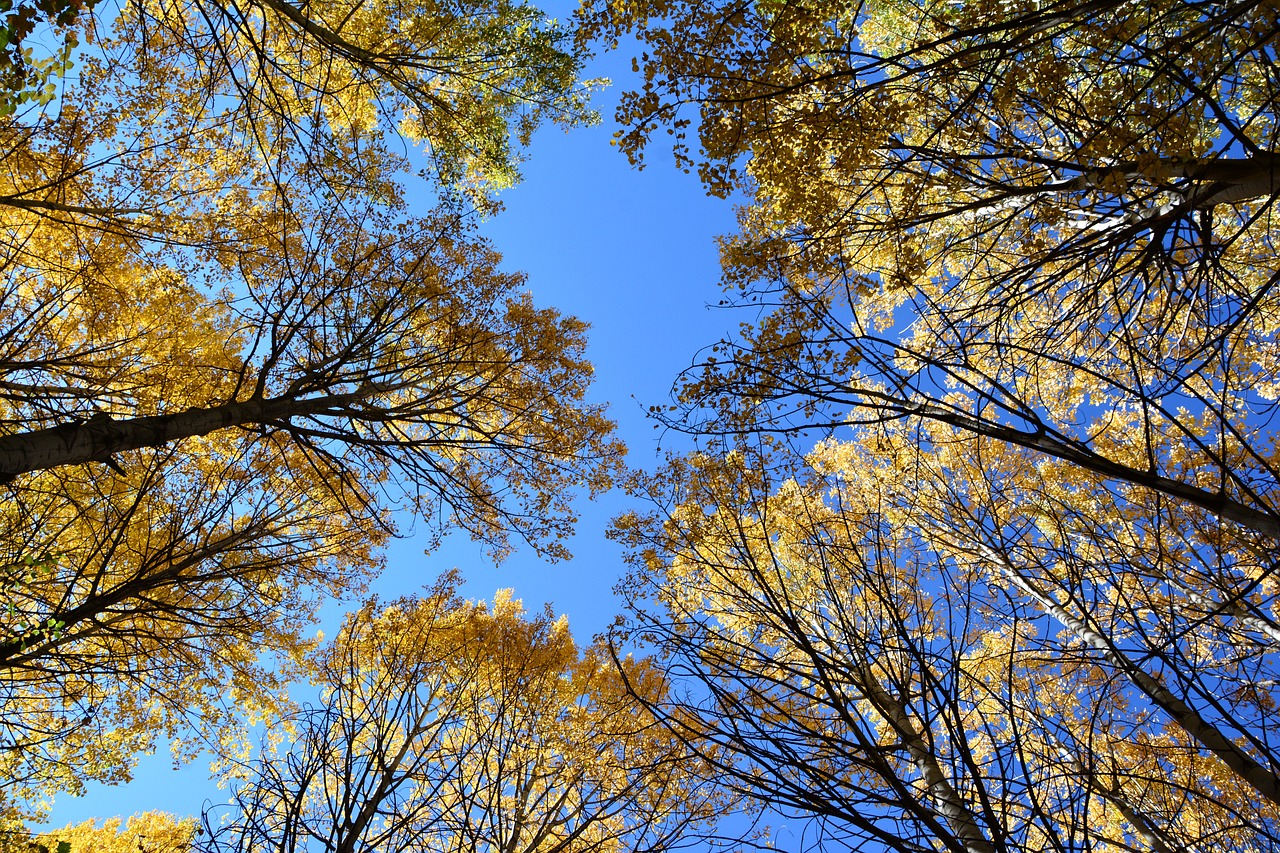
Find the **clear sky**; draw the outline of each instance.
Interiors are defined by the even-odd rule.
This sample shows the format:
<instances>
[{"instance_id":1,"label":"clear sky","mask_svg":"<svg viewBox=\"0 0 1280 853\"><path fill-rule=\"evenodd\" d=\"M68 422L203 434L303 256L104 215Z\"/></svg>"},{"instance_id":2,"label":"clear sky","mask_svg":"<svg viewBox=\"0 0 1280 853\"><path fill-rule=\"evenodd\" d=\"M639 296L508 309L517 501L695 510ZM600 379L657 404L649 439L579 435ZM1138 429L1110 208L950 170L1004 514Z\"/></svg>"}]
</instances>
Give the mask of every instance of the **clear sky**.
<instances>
[{"instance_id":1,"label":"clear sky","mask_svg":"<svg viewBox=\"0 0 1280 853\"><path fill-rule=\"evenodd\" d=\"M681 436L659 431L644 417L647 405L665 402L673 380L701 348L715 342L746 318L708 307L719 300L716 235L732 231L735 219L731 204L707 197L696 177L677 172L667 153L656 147L649 168L637 172L611 144L613 106L630 77L630 52L625 48L595 61L586 74L613 78L613 85L595 98L604 124L567 133L552 127L541 129L527 154L523 183L501 195L507 210L482 228L504 255L506 269L525 271L534 300L590 322L590 357L597 371L593 400L609 403L634 467L652 467L664 452L686 446ZM468 580L463 593L470 598L490 598L497 588L512 587L531 609L549 601L557 613L567 614L576 637L585 642L609 624L621 608L611 591L623 572L620 548L604 538L607 521L629 505L626 496L615 492L591 504L579 501L581 517L570 563L548 564L524 550L496 568L473 542L457 535L432 554L423 555L423 542L410 537L395 543L388 553L387 570L374 587L382 595L412 594L447 569L457 566ZM174 771L166 749L141 761L132 784L114 787L92 784L83 798L59 797L48 825L58 827L92 817L124 816L152 809L198 815L205 801L226 799L209 778L205 761ZM554 3L547 11L567 14Z\"/></svg>"}]
</instances>

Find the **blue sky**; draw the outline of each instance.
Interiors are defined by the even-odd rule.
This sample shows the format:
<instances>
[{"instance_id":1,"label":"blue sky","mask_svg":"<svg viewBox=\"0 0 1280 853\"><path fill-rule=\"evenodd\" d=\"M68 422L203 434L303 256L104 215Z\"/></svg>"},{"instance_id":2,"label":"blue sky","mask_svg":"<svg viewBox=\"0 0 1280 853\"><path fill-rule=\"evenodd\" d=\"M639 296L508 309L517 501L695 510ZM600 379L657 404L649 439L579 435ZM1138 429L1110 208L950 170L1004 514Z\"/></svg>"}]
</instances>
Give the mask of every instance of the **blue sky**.
<instances>
[{"instance_id":1,"label":"blue sky","mask_svg":"<svg viewBox=\"0 0 1280 853\"><path fill-rule=\"evenodd\" d=\"M648 405L665 402L674 378L700 350L730 332L745 318L709 306L719 301L716 236L734 229L733 205L707 196L696 178L675 170L667 153L655 147L649 168L638 172L611 144L613 106L630 77L630 52L625 48L592 62L587 77L610 77L614 83L595 98L604 124L567 133L551 126L540 130L527 154L523 183L501 195L506 210L481 229L505 256L505 269L524 271L537 304L556 307L591 323L589 354L597 372L592 399L609 403L633 466L651 468L665 452L688 446L681 436L656 430L644 413ZM573 561L549 565L524 549L496 567L464 536L450 537L439 550L424 556L424 542L411 537L395 542L388 553L387 570L374 587L383 596L414 593L450 567L458 567L467 580L464 592L470 598L490 598L497 588L512 587L531 609L549 601L557 613L567 614L576 637L585 642L608 625L621 608L611 591L623 572L621 549L604 536L609 519L631 504L619 491L591 503L579 501L581 521L571 546ZM83 798L60 796L53 806L49 827L155 809L197 815L206 801L224 800L202 761L175 771L165 748L141 761L132 783L122 786L91 785Z\"/></svg>"}]
</instances>

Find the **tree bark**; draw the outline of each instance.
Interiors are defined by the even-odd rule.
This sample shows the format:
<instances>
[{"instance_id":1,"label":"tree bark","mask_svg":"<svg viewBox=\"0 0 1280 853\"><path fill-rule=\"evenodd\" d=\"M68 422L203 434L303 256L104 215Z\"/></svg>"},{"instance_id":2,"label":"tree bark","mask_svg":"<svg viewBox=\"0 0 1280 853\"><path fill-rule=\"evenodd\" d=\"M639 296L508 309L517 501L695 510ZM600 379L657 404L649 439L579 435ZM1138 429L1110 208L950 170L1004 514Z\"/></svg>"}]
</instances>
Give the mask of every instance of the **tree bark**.
<instances>
[{"instance_id":1,"label":"tree bark","mask_svg":"<svg viewBox=\"0 0 1280 853\"><path fill-rule=\"evenodd\" d=\"M274 424L284 426L291 417L325 413L363 396L357 393L305 399L284 397L230 402L203 408L192 408L178 413L117 420L98 414L85 421L0 437L0 483L7 483L24 473L90 462L109 462L114 454L150 447L159 447L181 439L205 435L230 427Z\"/></svg>"},{"instance_id":2,"label":"tree bark","mask_svg":"<svg viewBox=\"0 0 1280 853\"><path fill-rule=\"evenodd\" d=\"M981 831L979 822L952 785L903 705L885 690L870 667L860 667L858 671L862 687L877 710L884 715L902 740L912 761L921 775L938 811L948 822L969 853L996 853L996 849Z\"/></svg>"},{"instance_id":3,"label":"tree bark","mask_svg":"<svg viewBox=\"0 0 1280 853\"><path fill-rule=\"evenodd\" d=\"M1228 766L1237 776L1270 802L1280 806L1280 778L1253 758L1162 683L1135 663L1100 631L1092 626L1088 617L1078 618L1022 574L1001 554L989 546L980 544L978 548L984 557L996 563L1001 574L1014 586L1032 599L1087 646L1097 651L1201 746Z\"/></svg>"}]
</instances>

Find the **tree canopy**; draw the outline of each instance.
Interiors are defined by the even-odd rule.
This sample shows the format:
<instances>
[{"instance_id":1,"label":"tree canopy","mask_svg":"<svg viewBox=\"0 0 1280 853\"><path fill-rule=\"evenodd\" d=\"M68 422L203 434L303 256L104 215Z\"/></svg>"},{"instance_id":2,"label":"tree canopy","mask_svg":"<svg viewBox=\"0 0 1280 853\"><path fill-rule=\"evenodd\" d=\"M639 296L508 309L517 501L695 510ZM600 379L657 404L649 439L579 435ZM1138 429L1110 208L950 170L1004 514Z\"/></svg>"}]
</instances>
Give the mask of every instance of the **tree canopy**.
<instances>
[{"instance_id":1,"label":"tree canopy","mask_svg":"<svg viewBox=\"0 0 1280 853\"><path fill-rule=\"evenodd\" d=\"M701 718L738 757L723 768L745 792L816 824L819 837L843 844L956 850L1273 848L1279 790L1274 746L1277 504L1274 431L1275 381L1275 9L1259 3L593 3L583 15L588 34L641 39L643 86L623 99L618 144L638 163L661 129L674 135L678 164L698 171L710 193L745 197L740 232L723 240L726 304L750 306L755 318L688 372L662 422L703 438L706 449L645 487L658 503L653 515L625 518L618 532L636 547L632 630L657 637L696 687L666 708L672 725Z\"/></svg>"},{"instance_id":2,"label":"tree canopy","mask_svg":"<svg viewBox=\"0 0 1280 853\"><path fill-rule=\"evenodd\" d=\"M462 528L500 557L519 541L552 558L566 557L573 494L606 488L622 453L601 407L584 401L592 376L581 322L532 303L519 274L501 270L499 253L475 233L476 221L495 210L490 194L518 178L519 150L537 124L590 122L579 57L562 26L525 3L251 5L159 3L84 8L31 37L83 40L52 98L16 98L0 118L0 145L7 168L0 180L0 477L6 533L0 539L5 615L0 625L0 798L17 808L92 780L122 781L139 753L173 738L179 759L226 742L249 720L281 711L283 686L299 674L319 602L358 590L380 567L380 546L402 526L390 513L408 509L431 538ZM424 179L435 203L408 202L407 181Z\"/></svg>"},{"instance_id":3,"label":"tree canopy","mask_svg":"<svg viewBox=\"0 0 1280 853\"><path fill-rule=\"evenodd\" d=\"M195 846L208 851L500 850L560 853L665 850L681 841L682 831L712 817L724 800L693 772L698 763L678 739L654 725L624 685L653 697L664 687L660 673L641 662L628 662L620 672L599 646L580 650L570 636L565 619L526 613L508 590L497 593L491 605L462 601L455 592L457 578L446 576L422 596L387 603L371 600L349 615L335 640L317 652L315 677L321 700L286 719L281 730L271 730L256 759L229 769L233 784L232 806L205 814L207 836Z\"/></svg>"},{"instance_id":4,"label":"tree canopy","mask_svg":"<svg viewBox=\"0 0 1280 853\"><path fill-rule=\"evenodd\" d=\"M991 851L996 850L1197 849L1211 840L1235 850L1269 850L1276 844L1275 759L1269 750L1275 710L1261 675L1274 669L1269 596L1226 613L1194 595L1208 585L1196 563L1158 562L1157 547L1110 517L1104 522L1135 554L1100 553L1093 562L1031 538L1003 543L975 522L975 516L1016 513L995 482L985 494L907 439L890 447L863 442L830 443L789 464L743 449L681 461L650 483L655 512L622 518L617 529L636 555L628 584L632 612L623 633L654 641L681 689L652 704L653 713L704 750L715 777L791 819L814 818L814 843L851 849Z\"/></svg>"},{"instance_id":5,"label":"tree canopy","mask_svg":"<svg viewBox=\"0 0 1280 853\"><path fill-rule=\"evenodd\" d=\"M167 813L151 811L135 814L127 819L111 818L102 821L90 820L39 835L22 848L23 853L88 853L93 850L102 853L181 853L188 850L197 830L197 822L192 818L181 819Z\"/></svg>"}]
</instances>

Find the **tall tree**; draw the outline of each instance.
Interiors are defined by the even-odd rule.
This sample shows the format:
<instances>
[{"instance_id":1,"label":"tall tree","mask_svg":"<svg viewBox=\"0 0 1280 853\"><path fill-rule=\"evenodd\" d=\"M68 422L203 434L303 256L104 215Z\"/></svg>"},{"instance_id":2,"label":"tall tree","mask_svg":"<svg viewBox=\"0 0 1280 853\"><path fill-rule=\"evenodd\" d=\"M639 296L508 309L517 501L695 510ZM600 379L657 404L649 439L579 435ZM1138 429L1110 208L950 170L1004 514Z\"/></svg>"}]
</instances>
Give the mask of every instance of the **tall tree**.
<instances>
[{"instance_id":1,"label":"tall tree","mask_svg":"<svg viewBox=\"0 0 1280 853\"><path fill-rule=\"evenodd\" d=\"M365 206L355 218L346 209L321 215L305 232L267 230L235 255L240 280L235 291L205 297L180 270L123 257L114 241L102 240L60 259L67 278L32 277L13 283L5 360L10 365L8 422L22 426L50 424L0 437L0 475L11 481L28 472L113 459L113 455L228 430L288 439L338 488L351 487L368 504L374 491L404 486L426 509L443 497L456 521L482 537L514 529L558 552L546 524L561 492L578 483L593 484L588 471L612 450L600 408L581 404L591 368L582 358L584 324L535 307L518 291L522 278L498 271L498 255L453 213L403 220Z\"/></svg>"},{"instance_id":2,"label":"tall tree","mask_svg":"<svg viewBox=\"0 0 1280 853\"><path fill-rule=\"evenodd\" d=\"M837 479L880 466L881 474L862 481L892 507L894 559L937 562L932 591L973 609L1010 627L1018 617L1052 629L1051 661L1088 660L1100 682L1066 680L1089 720L1106 720L1114 758L1153 760L1151 719L1188 751L1166 775L1221 761L1251 804L1225 806L1265 849L1271 836L1261 818L1280 798L1270 715L1275 702L1275 549L1280 530L1273 431L1276 352L1272 206L1275 195L1275 10L1257 3L1046 4L904 3L729 5L711 2L596 4L587 14L588 31L613 35L633 27L646 44L644 89L623 103L621 145L635 157L664 124L677 135L677 155L718 193L747 192L741 233L724 244L728 303L761 304L759 319L688 374L669 424L704 435L824 432L849 440L823 446ZM1082 760L1072 790L1083 804L1115 788L1112 777ZM679 112L690 103L700 107L697 159L679 139L694 119ZM986 843L998 844L997 826L980 820ZM1178 846L1148 833L1145 846ZM734 512L732 492L712 502ZM1136 828L1146 807L1129 802Z\"/></svg>"},{"instance_id":3,"label":"tall tree","mask_svg":"<svg viewBox=\"0 0 1280 853\"><path fill-rule=\"evenodd\" d=\"M718 457L707 453L683 460L651 482L657 511L623 519L618 531L634 550L627 631L655 644L679 688L650 705L670 729L701 749L715 778L807 827L799 835L816 848L997 851L1276 849L1280 811L1266 791L1276 780L1265 746L1275 725L1273 704L1256 687L1262 669L1274 675L1273 654L1244 656L1227 620L1189 632L1151 654L1117 611L1138 604L1112 595L1133 585L1107 579L1101 570L1071 589L1066 581L1037 589L1062 568L1009 563L1005 574L994 573L970 540L971 560L938 530L931 458L905 442L874 461L850 444L828 444L794 466L743 448ZM1194 690L1234 681L1240 689L1220 705ZM1158 613L1147 617L1153 635L1178 617ZM1237 747L1240 730L1265 744ZM1256 768L1243 772L1237 750ZM1178 704L1200 717L1193 726ZM785 466L788 480L769 474ZM1203 610L1184 621L1206 621Z\"/></svg>"},{"instance_id":4,"label":"tall tree","mask_svg":"<svg viewBox=\"0 0 1280 853\"><path fill-rule=\"evenodd\" d=\"M562 27L530 5L502 2L252 6L158 3L83 10L76 27L87 43L51 99L27 99L0 121L0 410L3 614L0 618L0 796L29 805L88 780L124 780L137 754L168 735L182 757L229 737L238 715L278 712L278 691L309 647L306 624L322 596L356 591L378 565L377 547L398 530L390 510L411 509L430 537L461 527L501 556L517 539L552 557L563 556L572 494L606 486L621 450L600 407L583 401L592 372L583 355L585 325L532 304L519 276L499 270L499 255L474 233L475 219L495 211L489 194L516 179L520 147L540 121L589 121L578 56ZM409 201L411 171L426 173L434 210Z\"/></svg>"},{"instance_id":5,"label":"tall tree","mask_svg":"<svg viewBox=\"0 0 1280 853\"><path fill-rule=\"evenodd\" d=\"M1203 508L1261 536L1280 537L1271 444L1252 427L1270 415L1276 397L1272 219L1277 82L1270 50L1277 21L1265 4L1168 2L1145 6L1075 1L1012 5L995 14L981 3L759 4L750 8L707 2L596 5L587 16L588 33L635 29L648 46L645 87L621 106L623 148L638 158L650 134L665 123L682 139L685 103L700 106L698 160L679 142L677 154L699 169L712 192L747 191L755 202L743 212L743 232L725 245L728 302L765 303L772 310L740 340L727 343L683 389L688 410L676 421L700 431L782 430L911 417L935 418Z\"/></svg>"},{"instance_id":6,"label":"tall tree","mask_svg":"<svg viewBox=\"0 0 1280 853\"><path fill-rule=\"evenodd\" d=\"M7 421L58 425L0 437L0 445L30 473L9 472L2 548L7 612L0 634L5 783L34 792L76 788L86 777L117 781L161 733L179 737L193 721L204 738L186 738L191 748L218 743L236 705L271 710L274 692L290 676L318 596L356 589L377 565L374 549L395 529L383 507L413 507L431 534L461 527L502 555L514 535L550 556L563 556L573 490L606 484L618 453L599 407L581 402L590 378L580 323L531 306L518 277L497 271L497 254L450 215L390 225L373 214L361 222L324 222L313 234L280 236L296 253L241 254L246 296L206 297L168 268L149 271L106 252L85 260L79 289L39 280L11 291L10 309L28 320L8 326L9 395ZM269 673L258 659L263 650L279 654L280 672ZM78 422L69 413L91 406L98 412Z\"/></svg>"},{"instance_id":7,"label":"tall tree","mask_svg":"<svg viewBox=\"0 0 1280 853\"><path fill-rule=\"evenodd\" d=\"M499 850L506 851L663 851L680 842L684 828L713 818L720 803L715 787L697 782L697 762L674 737L652 724L600 647L578 650L563 618L526 614L508 591L498 593L490 606L459 600L456 577L445 576L423 596L383 604L373 599L349 616L336 639L316 654L315 680L321 700L269 730L256 760L231 767L232 805L205 815L209 836L197 842L198 849L217 851ZM628 661L623 667L629 684L641 695L653 696L663 684L660 674L646 663Z\"/></svg>"},{"instance_id":8,"label":"tall tree","mask_svg":"<svg viewBox=\"0 0 1280 853\"><path fill-rule=\"evenodd\" d=\"M453 0L443 3L253 3L246 6L168 1L89 11L75 27L89 44L76 53L74 71L57 88L57 101L31 103L2 123L5 158L20 162L0 202L60 220L127 222L164 238L188 207L228 201L236 191L253 194L289 176L299 162L332 193L353 188L393 193L390 174L414 164L412 145L428 154L422 173L477 196L512 183L518 175L519 149L538 125L551 119L568 126L593 119L579 75L582 60L565 27L531 4L501 0ZM227 169L247 157L255 170L238 181ZM190 182L202 169L206 173L197 193Z\"/></svg>"}]
</instances>

